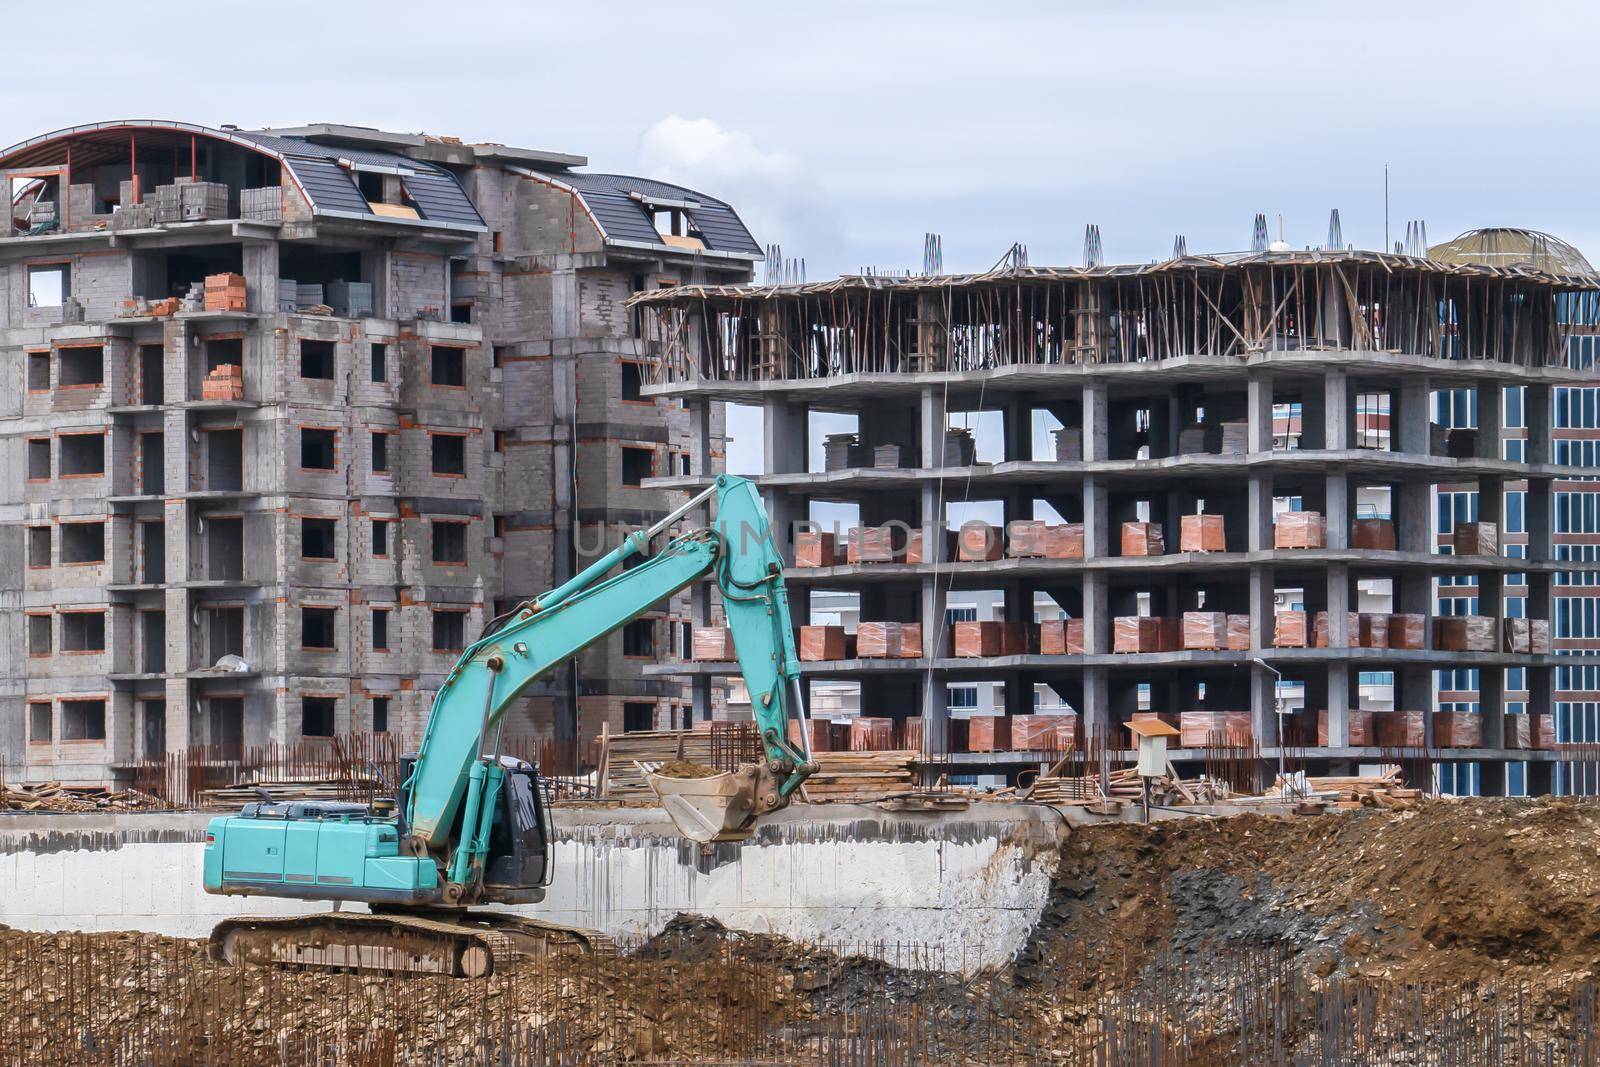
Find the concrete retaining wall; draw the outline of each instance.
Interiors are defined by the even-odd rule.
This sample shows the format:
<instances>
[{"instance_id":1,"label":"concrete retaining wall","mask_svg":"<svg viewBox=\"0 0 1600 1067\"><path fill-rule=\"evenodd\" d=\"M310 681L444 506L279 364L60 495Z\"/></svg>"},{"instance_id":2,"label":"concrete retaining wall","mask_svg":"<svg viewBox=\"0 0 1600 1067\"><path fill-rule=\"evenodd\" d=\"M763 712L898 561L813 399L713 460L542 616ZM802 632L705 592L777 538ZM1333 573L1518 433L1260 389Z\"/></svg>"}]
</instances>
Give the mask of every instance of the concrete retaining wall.
<instances>
[{"instance_id":1,"label":"concrete retaining wall","mask_svg":"<svg viewBox=\"0 0 1600 1067\"><path fill-rule=\"evenodd\" d=\"M792 808L765 822L753 840L706 850L676 838L662 811L652 809L558 808L556 874L544 904L518 910L557 922L592 927L622 938L647 937L680 911L712 916L734 928L770 932L804 940L933 944L942 947L951 968L999 962L1019 950L1043 908L1055 853L1066 834L1062 818L1050 809L1001 804L977 804L960 813L899 814L846 805ZM186 937L203 937L220 916L245 913L285 914L319 910L326 906L269 899L210 896L200 888L204 814L129 815L0 816L0 923L31 930L139 930Z\"/></svg>"}]
</instances>

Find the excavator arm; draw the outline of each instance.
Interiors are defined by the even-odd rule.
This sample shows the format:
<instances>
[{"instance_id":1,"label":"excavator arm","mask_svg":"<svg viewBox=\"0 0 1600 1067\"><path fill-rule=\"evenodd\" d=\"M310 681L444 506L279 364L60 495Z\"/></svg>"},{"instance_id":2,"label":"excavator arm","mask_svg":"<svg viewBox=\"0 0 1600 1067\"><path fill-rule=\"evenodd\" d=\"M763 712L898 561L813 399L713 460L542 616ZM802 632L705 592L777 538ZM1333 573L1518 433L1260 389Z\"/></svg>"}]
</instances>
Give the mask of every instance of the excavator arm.
<instances>
[{"instance_id":1,"label":"excavator arm","mask_svg":"<svg viewBox=\"0 0 1600 1067\"><path fill-rule=\"evenodd\" d=\"M720 590L764 750L765 764L705 780L651 778L679 829L697 841L745 836L756 816L784 806L813 767L788 739L787 719L801 709L794 697L798 672L781 561L773 544L759 496L750 481L723 475L714 488L644 533L636 534L564 586L520 606L503 623L465 650L437 693L406 791L408 836L401 848L415 855L449 856L444 897L447 903L468 902L481 878L495 802L503 775L498 759L482 755L508 707L534 682L587 647L709 573ZM673 539L658 554L644 555L652 536L713 491L717 501L715 524ZM633 558L639 562L611 577L605 575ZM708 783L724 793L700 800ZM680 787L697 799L675 800Z\"/></svg>"}]
</instances>

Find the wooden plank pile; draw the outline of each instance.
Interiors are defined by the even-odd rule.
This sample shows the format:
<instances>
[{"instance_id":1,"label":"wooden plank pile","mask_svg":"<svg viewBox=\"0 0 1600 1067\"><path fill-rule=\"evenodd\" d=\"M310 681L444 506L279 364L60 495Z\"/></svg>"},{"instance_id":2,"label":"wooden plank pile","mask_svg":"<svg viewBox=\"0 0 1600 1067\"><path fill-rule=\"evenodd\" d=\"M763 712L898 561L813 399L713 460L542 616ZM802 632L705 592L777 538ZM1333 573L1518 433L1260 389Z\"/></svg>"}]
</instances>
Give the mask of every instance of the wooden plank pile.
<instances>
[{"instance_id":1,"label":"wooden plank pile","mask_svg":"<svg viewBox=\"0 0 1600 1067\"><path fill-rule=\"evenodd\" d=\"M1026 793L1025 799L1039 803L1058 804L1094 804L1108 799L1126 803L1140 803L1143 798L1143 786L1135 766L1112 770L1109 776L1109 792L1102 792L1099 775L1073 776L1049 775L1040 777ZM1169 762L1168 774L1151 780L1150 797L1152 803L1166 805L1216 803L1231 798L1231 792L1225 782L1204 776L1197 779L1180 779Z\"/></svg>"},{"instance_id":2,"label":"wooden plank pile","mask_svg":"<svg viewBox=\"0 0 1600 1067\"><path fill-rule=\"evenodd\" d=\"M1422 790L1404 788L1400 769L1396 767L1385 774L1376 776L1307 776L1304 781L1310 796L1330 801L1335 808L1350 810L1372 807L1389 809L1410 807L1422 797ZM1282 790L1280 780L1274 791Z\"/></svg>"},{"instance_id":3,"label":"wooden plank pile","mask_svg":"<svg viewBox=\"0 0 1600 1067\"><path fill-rule=\"evenodd\" d=\"M159 807L161 802L157 798L133 789L115 790L105 786L64 786L58 782L0 785L0 810L75 813L108 810L125 810Z\"/></svg>"},{"instance_id":4,"label":"wooden plank pile","mask_svg":"<svg viewBox=\"0 0 1600 1067\"><path fill-rule=\"evenodd\" d=\"M820 770L805 781L803 788L807 800L814 803L871 803L909 792L915 789L912 765L918 754L913 751L814 752Z\"/></svg>"},{"instance_id":5,"label":"wooden plank pile","mask_svg":"<svg viewBox=\"0 0 1600 1067\"><path fill-rule=\"evenodd\" d=\"M654 795L637 764L644 763L658 765L676 761L683 761L712 767L711 733L707 731L645 731L603 736L598 779L602 796L609 799L648 798Z\"/></svg>"},{"instance_id":6,"label":"wooden plank pile","mask_svg":"<svg viewBox=\"0 0 1600 1067\"><path fill-rule=\"evenodd\" d=\"M233 807L269 798L275 801L322 801L359 800L385 792L385 787L376 779L363 776L356 778L288 778L239 782L229 786L203 790L200 795L203 807Z\"/></svg>"}]
</instances>

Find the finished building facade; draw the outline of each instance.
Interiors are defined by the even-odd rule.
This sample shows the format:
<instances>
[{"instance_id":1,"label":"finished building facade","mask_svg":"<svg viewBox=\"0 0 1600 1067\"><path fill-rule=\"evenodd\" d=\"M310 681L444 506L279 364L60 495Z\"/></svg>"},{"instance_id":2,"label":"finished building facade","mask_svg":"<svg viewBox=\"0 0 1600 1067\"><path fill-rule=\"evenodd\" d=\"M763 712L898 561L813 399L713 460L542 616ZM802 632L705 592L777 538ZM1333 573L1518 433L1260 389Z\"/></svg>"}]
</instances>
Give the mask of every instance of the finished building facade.
<instances>
[{"instance_id":1,"label":"finished building facade","mask_svg":"<svg viewBox=\"0 0 1600 1067\"><path fill-rule=\"evenodd\" d=\"M581 171L582 157L337 126L253 132L172 122L116 121L56 131L0 152L13 207L0 237L0 444L8 474L0 482L0 777L114 782L129 766L198 748L220 753L352 731L388 732L414 744L441 676L495 614L571 575L631 526L667 512L677 496L645 480L715 462L692 442L721 442L718 412L694 413L641 392L649 349L626 302L661 285L745 282L760 252L729 205L675 185ZM689 698L681 682L644 676L641 666L680 641L689 603L684 597L593 648L528 698L509 726L512 733L570 739L682 718Z\"/></svg>"},{"instance_id":2,"label":"finished building facade","mask_svg":"<svg viewBox=\"0 0 1600 1067\"><path fill-rule=\"evenodd\" d=\"M979 276L857 277L782 287L695 287L637 298L659 316L664 355L648 393L709 410L722 401L760 406L766 431L764 490L797 565L787 572L802 619L811 597L854 594L857 619L918 628L910 655L864 654L843 639L805 665L808 680L855 686L861 714L920 721L924 747L975 774L1039 765L1038 752L962 744L952 691L999 682L1012 719L1032 715L1041 683L1078 713L1077 742L1127 751L1132 715L1169 714L1186 732L1175 762L1193 769L1223 746L1339 773L1401 756L1435 760L1486 794L1558 788L1557 671L1589 643L1564 623L1556 594L1593 580L1594 569L1557 535L1566 493L1595 471L1565 444L1563 406L1594 393L1594 371L1574 342L1588 331L1569 312L1595 294L1596 280L1580 257L1549 254L1505 257L1442 249L1435 255L1273 250L1127 266L1006 269ZM962 627L951 606L999 594L1013 629ZM854 417L854 431L815 451L806 444L819 412ZM652 669L714 679L729 668L709 658ZM997 421L985 454L959 429L981 413ZM1042 593L1066 619L1035 629ZM692 490L713 470L650 484ZM966 525L974 508L988 508L992 528ZM1471 493L1472 504L1442 513L1453 492ZM1440 413L1464 396L1459 418Z\"/></svg>"}]
</instances>

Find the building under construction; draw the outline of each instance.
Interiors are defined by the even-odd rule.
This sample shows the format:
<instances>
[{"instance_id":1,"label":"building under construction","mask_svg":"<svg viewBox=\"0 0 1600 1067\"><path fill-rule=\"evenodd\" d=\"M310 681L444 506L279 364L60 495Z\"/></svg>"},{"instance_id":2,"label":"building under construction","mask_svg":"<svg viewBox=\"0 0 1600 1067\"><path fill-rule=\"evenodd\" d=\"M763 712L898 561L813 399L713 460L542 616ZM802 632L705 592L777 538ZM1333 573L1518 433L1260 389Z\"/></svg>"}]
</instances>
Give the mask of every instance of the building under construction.
<instances>
[{"instance_id":1,"label":"building under construction","mask_svg":"<svg viewBox=\"0 0 1600 1067\"><path fill-rule=\"evenodd\" d=\"M1557 240L1523 231L1485 231L1415 254L1286 249L1079 268L1008 267L977 276L855 276L809 285L684 287L634 298L651 313L662 351L646 395L683 402L702 426L723 401L759 406L764 422L764 490L794 566L787 572L803 629L808 688L852 689L861 714L960 773L1009 775L1071 749L1130 750L1132 718L1156 715L1182 731L1173 760L1181 767L1231 751L1339 774L1395 757L1435 762L1444 788L1493 794L1582 789L1563 777L1556 744L1592 740L1582 674L1564 655L1595 646L1591 601L1573 599L1595 580L1593 550L1571 516L1594 512L1583 443L1594 436L1594 276L1580 255ZM712 613L697 657L651 671L711 680L734 669L720 654ZM981 683L1003 689L1004 716L969 716L957 695ZM715 467L647 484L684 490L703 485ZM860 744L836 730L816 726L816 746ZM816 609L849 601L849 629ZM973 602L1004 604L994 618L974 618Z\"/></svg>"},{"instance_id":2,"label":"building under construction","mask_svg":"<svg viewBox=\"0 0 1600 1067\"><path fill-rule=\"evenodd\" d=\"M0 435L9 472L0 491L4 608L0 612L0 778L104 782L164 756L207 750L222 759L250 747L373 731L414 745L438 682L487 622L510 604L558 584L633 526L669 511L674 494L642 486L646 478L688 469L690 440L718 440L719 424L691 434L691 413L640 392L648 350L625 301L659 285L746 281L760 251L727 203L665 182L583 171L582 156L335 125L259 131L176 122L118 120L57 130L0 151L12 207L0 235L0 364L6 368ZM567 739L679 721L689 702L681 684L640 671L682 636L687 600L637 620L535 690L509 732Z\"/></svg>"}]
</instances>

